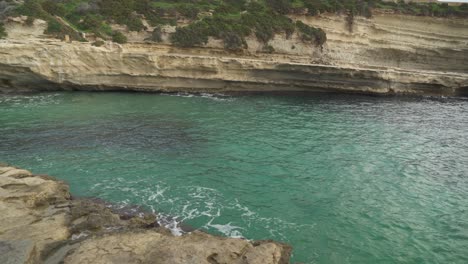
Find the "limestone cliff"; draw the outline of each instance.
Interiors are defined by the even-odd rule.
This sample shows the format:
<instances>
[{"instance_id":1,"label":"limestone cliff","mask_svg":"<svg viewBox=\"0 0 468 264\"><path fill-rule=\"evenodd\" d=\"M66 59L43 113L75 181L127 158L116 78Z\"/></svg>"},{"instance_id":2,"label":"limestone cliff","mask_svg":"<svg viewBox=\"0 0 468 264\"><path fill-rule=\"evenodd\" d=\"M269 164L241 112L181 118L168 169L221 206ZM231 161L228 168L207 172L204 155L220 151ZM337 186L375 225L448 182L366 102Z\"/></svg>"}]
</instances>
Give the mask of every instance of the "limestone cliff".
<instances>
[{"instance_id":1,"label":"limestone cliff","mask_svg":"<svg viewBox=\"0 0 468 264\"><path fill-rule=\"evenodd\" d=\"M139 263L201 263L272 264L289 263L289 259L291 248L287 245L271 241L249 241L241 239L218 237L197 231L181 236L174 236L167 230L157 227L156 216L152 214L124 215L117 214L103 204L84 199L79 200L71 199L67 184L44 175L34 175L27 171L0 163L0 263L7 264L36 264L40 263L53 264L57 263L72 264L91 263L95 264L120 263L124 264Z\"/></svg>"},{"instance_id":2,"label":"limestone cliff","mask_svg":"<svg viewBox=\"0 0 468 264\"><path fill-rule=\"evenodd\" d=\"M405 16L377 13L372 19L358 18L354 24L352 32L347 29L344 16L326 15L314 17L301 16L291 17L322 28L327 32L328 40L323 49L302 43L296 35L288 39L283 36L277 36L269 43L275 50L274 54L261 53L260 44L253 38L247 40L249 49L239 54L230 54L222 50L220 41L212 40L204 47L188 49L179 49L166 44L159 45L141 42L147 33L129 33L131 43L123 45L108 43L101 47L95 47L88 43L68 43L48 38L38 33L44 25L37 21L35 26L29 28L20 21L7 23L9 38L0 42L0 91L70 90L113 90L158 91L219 92L242 91L332 91L387 94L391 93L437 95L468 95L468 19Z\"/></svg>"}]
</instances>

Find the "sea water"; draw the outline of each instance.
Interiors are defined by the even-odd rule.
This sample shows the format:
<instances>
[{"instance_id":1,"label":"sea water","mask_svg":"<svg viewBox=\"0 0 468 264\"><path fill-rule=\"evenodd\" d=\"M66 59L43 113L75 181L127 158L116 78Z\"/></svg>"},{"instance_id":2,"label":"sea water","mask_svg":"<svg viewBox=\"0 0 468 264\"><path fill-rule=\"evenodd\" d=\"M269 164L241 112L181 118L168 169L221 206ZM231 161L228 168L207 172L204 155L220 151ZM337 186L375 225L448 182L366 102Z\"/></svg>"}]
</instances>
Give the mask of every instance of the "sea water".
<instances>
[{"instance_id":1,"label":"sea water","mask_svg":"<svg viewBox=\"0 0 468 264\"><path fill-rule=\"evenodd\" d=\"M288 243L294 247L293 262L309 263L468 263L468 100L461 98L379 97L326 94L294 95L252 95L238 96L216 95L111 93L80 93L76 92L0 96L0 160L40 173L52 175L69 183L73 195L103 198L118 205L139 205L159 213L175 234L183 233L176 225L181 222L214 234L251 239L272 239Z\"/></svg>"}]
</instances>

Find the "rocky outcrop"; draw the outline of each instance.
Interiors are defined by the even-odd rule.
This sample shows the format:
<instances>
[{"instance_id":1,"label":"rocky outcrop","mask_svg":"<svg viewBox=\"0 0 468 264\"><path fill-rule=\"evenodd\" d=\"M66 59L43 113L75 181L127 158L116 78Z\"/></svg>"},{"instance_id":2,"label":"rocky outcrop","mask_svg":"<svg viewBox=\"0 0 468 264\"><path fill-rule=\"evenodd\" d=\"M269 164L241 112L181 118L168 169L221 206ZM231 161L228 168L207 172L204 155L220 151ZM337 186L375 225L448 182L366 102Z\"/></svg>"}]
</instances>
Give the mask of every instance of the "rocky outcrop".
<instances>
[{"instance_id":1,"label":"rocky outcrop","mask_svg":"<svg viewBox=\"0 0 468 264\"><path fill-rule=\"evenodd\" d=\"M246 240L213 236L199 231L181 236L174 236L167 230L157 226L156 215L141 212L131 216L118 214L103 203L87 199L71 199L68 187L65 183L44 175L34 175L27 171L0 163L0 263L10 264L15 263L63 263L67 264L82 263L203 263L211 264L216 263L289 263L289 259L291 248L287 245L271 241L260 241L254 242Z\"/></svg>"},{"instance_id":2,"label":"rocky outcrop","mask_svg":"<svg viewBox=\"0 0 468 264\"><path fill-rule=\"evenodd\" d=\"M468 95L468 69L465 62L468 55L468 21L461 19L421 18L406 16L380 14L371 19L357 18L352 32L347 31L344 17L332 15L313 17L298 16L293 18L302 20L309 24L325 28L329 40L323 49L302 43L296 35L288 39L279 35L269 43L276 51L273 55L260 52L261 45L251 38L247 40L250 49L241 54L228 54L219 47L223 44L212 39L204 48L181 49L165 44L160 45L135 42L123 45L109 43L101 47L95 47L88 43L68 43L46 38L33 29L29 29L19 23L7 23L10 38L0 42L0 91L87 90L104 90L209 92L268 91L324 91L387 94ZM38 20L36 27L43 26Z\"/></svg>"}]
</instances>

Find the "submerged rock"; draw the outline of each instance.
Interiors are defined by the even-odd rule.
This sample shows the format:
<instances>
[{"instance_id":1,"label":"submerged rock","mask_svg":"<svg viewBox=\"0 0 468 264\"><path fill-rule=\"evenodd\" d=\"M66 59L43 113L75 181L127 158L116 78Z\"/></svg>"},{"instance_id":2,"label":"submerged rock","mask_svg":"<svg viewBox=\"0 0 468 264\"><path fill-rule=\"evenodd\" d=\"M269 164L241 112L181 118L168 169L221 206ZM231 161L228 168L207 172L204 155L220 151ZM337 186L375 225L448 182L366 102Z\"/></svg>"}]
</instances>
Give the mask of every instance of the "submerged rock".
<instances>
[{"instance_id":1,"label":"submerged rock","mask_svg":"<svg viewBox=\"0 0 468 264\"><path fill-rule=\"evenodd\" d=\"M41 175L34 175L28 171L23 170L0 163L0 263L63 263L67 264L80 263L205 263L289 263L291 246L273 241L259 241L255 242L239 239L214 236L198 231L181 236L173 236L169 230L159 227L155 228L157 215L141 212L134 215L118 215L104 203L89 199L72 199L66 184L49 176Z\"/></svg>"}]
</instances>

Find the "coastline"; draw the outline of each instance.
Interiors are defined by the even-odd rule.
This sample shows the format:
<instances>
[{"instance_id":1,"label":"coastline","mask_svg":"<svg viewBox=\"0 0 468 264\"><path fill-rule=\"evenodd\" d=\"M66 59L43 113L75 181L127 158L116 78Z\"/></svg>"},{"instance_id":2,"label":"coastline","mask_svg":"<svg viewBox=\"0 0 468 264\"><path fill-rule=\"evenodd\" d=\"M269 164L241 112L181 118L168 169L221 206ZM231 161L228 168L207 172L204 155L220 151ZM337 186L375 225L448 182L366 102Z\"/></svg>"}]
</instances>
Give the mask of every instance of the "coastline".
<instances>
[{"instance_id":1,"label":"coastline","mask_svg":"<svg viewBox=\"0 0 468 264\"><path fill-rule=\"evenodd\" d=\"M259 43L253 38L247 39L250 48L240 53L227 53L218 42L212 40L204 47L180 48L164 43L142 42L147 33L128 32L129 43L122 45L107 41L102 47L96 47L88 42L67 42L51 38L43 33L45 22L38 21L34 26L28 28L20 18L5 25L10 37L0 42L0 92L43 91L124 91L147 92L234 93L265 92L328 92L385 95L468 96L468 74L464 59L468 53L466 42L468 19L448 19L382 14L377 14L371 19L358 18L353 33L345 31L345 17L335 15L323 15L316 17L292 17L307 24L326 29L328 40L322 50L301 43L295 34L290 39L278 34L270 43L276 50L270 54L259 50ZM433 27L426 27L429 21Z\"/></svg>"},{"instance_id":2,"label":"coastline","mask_svg":"<svg viewBox=\"0 0 468 264\"><path fill-rule=\"evenodd\" d=\"M118 214L110 209L105 203L91 199L72 199L67 184L47 175L35 175L28 171L0 163L0 262L7 263L151 263L156 259L161 263L277 263L289 263L291 246L273 241L251 241L235 238L220 237L196 231L180 236L174 236L168 229L158 226L157 221L158 215L141 212L134 214Z\"/></svg>"},{"instance_id":3,"label":"coastline","mask_svg":"<svg viewBox=\"0 0 468 264\"><path fill-rule=\"evenodd\" d=\"M125 91L160 92L204 92L208 93L245 92L333 92L369 94L398 94L444 96L463 96L468 94L468 75L463 73L397 69L382 69L367 67L356 67L288 62L276 62L260 59L255 59L203 56L184 54L133 52L130 44L126 45L128 49L123 51L112 48L98 48L85 44L71 44L58 41L38 42L32 43L3 44L5 52L0 57L5 63L0 63L0 91L6 92L25 91ZM44 55L37 56L38 47Z\"/></svg>"}]
</instances>

